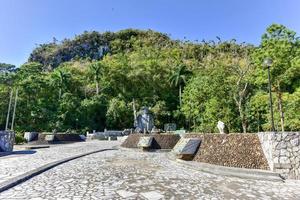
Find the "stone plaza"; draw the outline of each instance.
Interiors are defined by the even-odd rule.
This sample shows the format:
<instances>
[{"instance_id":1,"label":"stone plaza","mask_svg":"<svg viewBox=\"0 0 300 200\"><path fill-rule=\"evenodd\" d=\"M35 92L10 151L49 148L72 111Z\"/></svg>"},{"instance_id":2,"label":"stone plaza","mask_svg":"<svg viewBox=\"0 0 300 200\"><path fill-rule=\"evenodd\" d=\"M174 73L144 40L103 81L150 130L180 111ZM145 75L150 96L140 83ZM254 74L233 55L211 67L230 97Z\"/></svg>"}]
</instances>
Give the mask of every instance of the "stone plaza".
<instances>
[{"instance_id":1,"label":"stone plaza","mask_svg":"<svg viewBox=\"0 0 300 200\"><path fill-rule=\"evenodd\" d=\"M299 199L300 193L300 182L297 180L273 181L246 179L210 174L186 166L173 160L168 156L169 152L143 152L136 150L130 150L122 148L118 148L115 150L109 150L93 154L67 162L51 169L26 181L1 193L0 194L0 199L30 199L34 200L43 199L157 199L273 199ZM21 174L29 172L34 169L51 162L81 153L102 149L115 147L121 143L114 141L89 141L64 145L54 145L47 149L40 149L36 150L30 154L29 152L0 157L0 182L14 178Z\"/></svg>"}]
</instances>

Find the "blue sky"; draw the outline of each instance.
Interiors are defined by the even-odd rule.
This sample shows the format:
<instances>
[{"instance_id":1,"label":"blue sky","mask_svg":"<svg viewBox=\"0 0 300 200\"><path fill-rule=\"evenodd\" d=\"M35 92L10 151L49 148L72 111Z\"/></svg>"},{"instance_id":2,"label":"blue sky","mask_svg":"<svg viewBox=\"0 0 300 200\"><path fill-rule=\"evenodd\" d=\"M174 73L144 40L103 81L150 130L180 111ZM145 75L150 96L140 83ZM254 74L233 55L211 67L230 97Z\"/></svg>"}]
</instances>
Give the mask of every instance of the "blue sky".
<instances>
[{"instance_id":1,"label":"blue sky","mask_svg":"<svg viewBox=\"0 0 300 200\"><path fill-rule=\"evenodd\" d=\"M261 35L265 30L267 26L273 23L280 23L297 32L300 33L300 0L104 0L9 0L0 0L0 62L4 62L14 64L18 66L26 61L30 53L37 44L50 42L54 36L59 40L79 34L86 30L96 30L102 32L109 30L114 31L128 28L151 29L169 34L173 39L182 39L185 37L190 40L215 39L217 35L224 40L235 38L240 42L246 42L255 44L259 44Z\"/></svg>"}]
</instances>

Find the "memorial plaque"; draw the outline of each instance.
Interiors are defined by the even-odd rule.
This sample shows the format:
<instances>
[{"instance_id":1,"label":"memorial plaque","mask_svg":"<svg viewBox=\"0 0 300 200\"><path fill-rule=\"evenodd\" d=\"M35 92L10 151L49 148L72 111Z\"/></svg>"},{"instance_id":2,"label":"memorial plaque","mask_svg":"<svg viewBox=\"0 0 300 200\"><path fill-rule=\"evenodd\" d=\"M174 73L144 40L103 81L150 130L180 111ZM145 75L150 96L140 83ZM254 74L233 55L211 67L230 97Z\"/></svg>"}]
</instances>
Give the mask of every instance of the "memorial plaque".
<instances>
[{"instance_id":1,"label":"memorial plaque","mask_svg":"<svg viewBox=\"0 0 300 200\"><path fill-rule=\"evenodd\" d=\"M151 136L149 137L140 137L138 144L138 147L145 148L149 148L151 146L153 139L153 137Z\"/></svg>"},{"instance_id":2,"label":"memorial plaque","mask_svg":"<svg viewBox=\"0 0 300 200\"><path fill-rule=\"evenodd\" d=\"M200 139L196 138L181 138L180 140L175 146L173 150L173 152L177 154L181 159L185 159L190 160L196 153L200 145L201 141Z\"/></svg>"}]
</instances>

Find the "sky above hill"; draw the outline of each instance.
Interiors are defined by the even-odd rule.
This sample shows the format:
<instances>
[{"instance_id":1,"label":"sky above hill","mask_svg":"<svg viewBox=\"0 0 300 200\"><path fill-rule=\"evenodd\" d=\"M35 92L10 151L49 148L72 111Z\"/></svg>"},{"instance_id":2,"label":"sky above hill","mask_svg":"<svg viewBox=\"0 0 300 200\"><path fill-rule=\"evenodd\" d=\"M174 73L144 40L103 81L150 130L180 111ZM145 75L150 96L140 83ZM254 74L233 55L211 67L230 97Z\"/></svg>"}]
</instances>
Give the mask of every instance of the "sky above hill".
<instances>
[{"instance_id":1,"label":"sky above hill","mask_svg":"<svg viewBox=\"0 0 300 200\"><path fill-rule=\"evenodd\" d=\"M235 38L239 42L245 42L255 44L259 44L261 36L264 32L267 26L273 23L280 23L297 32L300 33L300 0L294 0L184 0L81 0L0 0L0 62L14 64L18 66L26 61L31 51L39 44L52 41L53 37L59 40L72 37L86 31L96 30L101 32L108 31L116 31L128 28L147 29L151 29L169 34L173 39L206 40L215 40L217 35L223 40Z\"/></svg>"}]
</instances>

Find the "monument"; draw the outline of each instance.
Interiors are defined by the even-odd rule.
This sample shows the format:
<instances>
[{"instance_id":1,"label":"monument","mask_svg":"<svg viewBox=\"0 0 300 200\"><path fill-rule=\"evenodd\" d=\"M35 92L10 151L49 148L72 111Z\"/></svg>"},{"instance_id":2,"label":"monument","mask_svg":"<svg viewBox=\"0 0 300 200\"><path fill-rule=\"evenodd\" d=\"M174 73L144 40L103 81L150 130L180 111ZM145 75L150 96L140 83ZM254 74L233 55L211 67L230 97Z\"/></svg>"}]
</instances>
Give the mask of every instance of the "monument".
<instances>
[{"instance_id":1,"label":"monument","mask_svg":"<svg viewBox=\"0 0 300 200\"><path fill-rule=\"evenodd\" d=\"M150 133L154 126L154 121L153 116L148 107L142 107L142 108L139 113L135 118L135 123L134 121L135 127L135 132L142 133Z\"/></svg>"},{"instance_id":2,"label":"monument","mask_svg":"<svg viewBox=\"0 0 300 200\"><path fill-rule=\"evenodd\" d=\"M13 151L13 147L15 140L15 133L11 131L0 131L0 151L7 152L9 152Z\"/></svg>"},{"instance_id":3,"label":"monument","mask_svg":"<svg viewBox=\"0 0 300 200\"><path fill-rule=\"evenodd\" d=\"M224 122L220 121L218 121L217 126L217 127L219 130L220 134L228 134L228 130L227 127L226 127Z\"/></svg>"}]
</instances>

